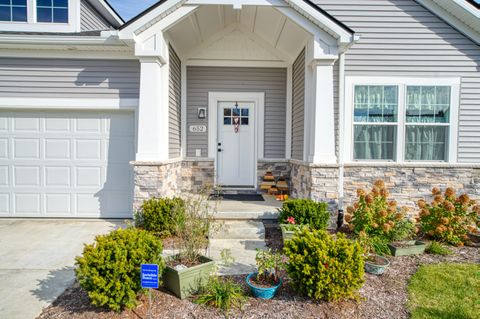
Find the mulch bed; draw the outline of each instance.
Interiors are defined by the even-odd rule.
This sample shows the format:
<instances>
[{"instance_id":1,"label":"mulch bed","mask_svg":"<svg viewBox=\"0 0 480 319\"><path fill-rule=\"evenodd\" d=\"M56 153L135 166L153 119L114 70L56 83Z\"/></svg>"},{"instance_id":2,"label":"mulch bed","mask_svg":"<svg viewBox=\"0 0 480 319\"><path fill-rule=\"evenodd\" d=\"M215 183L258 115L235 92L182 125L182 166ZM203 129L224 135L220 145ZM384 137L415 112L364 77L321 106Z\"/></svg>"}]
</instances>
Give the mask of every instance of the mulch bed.
<instances>
[{"instance_id":1,"label":"mulch bed","mask_svg":"<svg viewBox=\"0 0 480 319\"><path fill-rule=\"evenodd\" d=\"M294 292L287 279L274 299L265 301L249 297L242 311L236 311L230 314L230 318L343 318L374 318L397 319L410 317L406 308L407 298L406 287L409 279L416 271L421 264L427 264L444 262L475 263L480 263L480 248L468 247L460 248L451 248L454 254L446 256L430 255L426 254L415 256L389 257L391 264L384 275L380 276L365 274L365 285L360 289L361 301L357 302L352 300L332 303L320 302L315 302L302 297ZM137 308L133 311L129 310L119 314L100 309L91 305L85 292L75 283L62 294L52 305L45 309L37 319L64 319L97 318L101 319L122 318L147 318L147 297L142 297ZM163 289L153 291L152 296L153 303L152 310L152 318L225 318L222 314L213 309L193 304L190 299L181 300ZM281 248L282 244L281 235L278 225L265 223L266 239L268 247ZM247 292L244 276L235 276L231 278L242 284Z\"/></svg>"}]
</instances>

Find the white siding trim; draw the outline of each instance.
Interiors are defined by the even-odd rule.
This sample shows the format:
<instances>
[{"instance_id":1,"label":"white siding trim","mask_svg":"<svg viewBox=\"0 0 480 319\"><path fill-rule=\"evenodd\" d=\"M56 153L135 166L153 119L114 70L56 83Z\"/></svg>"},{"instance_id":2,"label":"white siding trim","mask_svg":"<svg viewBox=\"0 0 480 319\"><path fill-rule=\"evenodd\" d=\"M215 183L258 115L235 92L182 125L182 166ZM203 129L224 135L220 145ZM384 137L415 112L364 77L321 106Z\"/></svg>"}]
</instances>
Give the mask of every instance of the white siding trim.
<instances>
[{"instance_id":1,"label":"white siding trim","mask_svg":"<svg viewBox=\"0 0 480 319\"><path fill-rule=\"evenodd\" d=\"M286 113L285 140L285 159L290 159L291 157L292 122L292 106L293 108L292 102L293 98L292 97L292 88L293 78L292 80L293 72L293 65L291 65L287 68L287 72L286 97Z\"/></svg>"},{"instance_id":2,"label":"white siding trim","mask_svg":"<svg viewBox=\"0 0 480 319\"><path fill-rule=\"evenodd\" d=\"M289 66L286 62L276 61L264 61L242 60L198 60L194 59L185 61L186 66L201 66L224 67L257 67L264 68L268 67L275 68L285 68Z\"/></svg>"},{"instance_id":3,"label":"white siding trim","mask_svg":"<svg viewBox=\"0 0 480 319\"><path fill-rule=\"evenodd\" d=\"M97 110L106 109L135 109L138 107L139 99L110 99L106 98L92 99L64 98L42 98L0 97L0 108L31 109L99 109Z\"/></svg>"},{"instance_id":4,"label":"white siding trim","mask_svg":"<svg viewBox=\"0 0 480 319\"><path fill-rule=\"evenodd\" d=\"M181 59L181 157L187 157L187 67L184 61Z\"/></svg>"},{"instance_id":5,"label":"white siding trim","mask_svg":"<svg viewBox=\"0 0 480 319\"><path fill-rule=\"evenodd\" d=\"M461 79L457 77L427 78L398 77L351 76L345 77L345 118L344 151L346 163L371 162L373 161L359 161L353 160L353 97L355 85L397 85L399 89L398 92L399 118L398 122L396 163L411 163L416 161L404 161L405 136L404 132L405 126L405 106L406 86L409 85L451 86L451 114L448 144L448 158L446 162L453 163L457 163L458 145L458 119L460 96L460 89ZM375 161L374 162L383 163L386 161ZM426 161L418 161L418 163L426 163Z\"/></svg>"}]
</instances>

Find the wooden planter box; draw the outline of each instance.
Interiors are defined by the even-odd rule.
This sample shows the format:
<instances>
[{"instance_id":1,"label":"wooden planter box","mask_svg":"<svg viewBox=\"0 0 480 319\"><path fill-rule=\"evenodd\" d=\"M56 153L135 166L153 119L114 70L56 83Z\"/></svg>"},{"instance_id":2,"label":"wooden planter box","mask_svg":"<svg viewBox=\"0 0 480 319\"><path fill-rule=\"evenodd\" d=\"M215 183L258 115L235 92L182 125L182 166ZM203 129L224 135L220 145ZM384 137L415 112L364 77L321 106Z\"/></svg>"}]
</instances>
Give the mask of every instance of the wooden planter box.
<instances>
[{"instance_id":1,"label":"wooden planter box","mask_svg":"<svg viewBox=\"0 0 480 319\"><path fill-rule=\"evenodd\" d=\"M425 250L426 246L426 243L419 241L407 241L402 243L409 246L403 247L399 247L395 246L395 243L389 244L388 245L390 249L392 256L399 256L412 255L423 254Z\"/></svg>"},{"instance_id":2,"label":"wooden planter box","mask_svg":"<svg viewBox=\"0 0 480 319\"><path fill-rule=\"evenodd\" d=\"M293 227L291 226L293 225L287 224L280 224L280 228L281 228L283 242L285 243L286 240L290 240L293 236L295 232L295 230L288 230L288 229ZM299 228L298 224L297 226L293 226L295 228Z\"/></svg>"},{"instance_id":3,"label":"wooden planter box","mask_svg":"<svg viewBox=\"0 0 480 319\"><path fill-rule=\"evenodd\" d=\"M215 264L213 260L203 256L201 256L202 264L197 265L186 269L178 270L171 267L167 266L163 275L163 283L166 288L181 299L185 298L196 292L207 282L209 277L214 270Z\"/></svg>"}]
</instances>

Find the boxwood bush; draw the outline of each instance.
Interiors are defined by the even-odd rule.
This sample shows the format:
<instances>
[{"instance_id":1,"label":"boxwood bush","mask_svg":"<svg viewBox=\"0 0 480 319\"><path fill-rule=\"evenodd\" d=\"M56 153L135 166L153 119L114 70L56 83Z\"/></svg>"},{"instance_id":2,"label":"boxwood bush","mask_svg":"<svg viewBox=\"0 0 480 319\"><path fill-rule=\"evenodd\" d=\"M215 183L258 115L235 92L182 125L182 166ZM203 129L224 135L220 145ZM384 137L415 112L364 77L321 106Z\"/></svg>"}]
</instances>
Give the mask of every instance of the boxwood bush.
<instances>
[{"instance_id":1,"label":"boxwood bush","mask_svg":"<svg viewBox=\"0 0 480 319\"><path fill-rule=\"evenodd\" d=\"M288 258L288 262L286 266L287 273L292 280L293 284L297 291L313 299L331 301L357 297L356 291L363 285L364 268L363 251L358 243L350 241L342 234L338 234L336 239L325 231L321 230L310 230L303 228L290 240L285 243L284 252Z\"/></svg>"},{"instance_id":2,"label":"boxwood bush","mask_svg":"<svg viewBox=\"0 0 480 319\"><path fill-rule=\"evenodd\" d=\"M284 202L282 207L279 211L279 222L282 224L292 223L286 220L292 217L295 225L308 225L314 229L326 229L330 218L330 216L327 203L323 202L317 202L310 199L292 199Z\"/></svg>"},{"instance_id":3,"label":"boxwood bush","mask_svg":"<svg viewBox=\"0 0 480 319\"><path fill-rule=\"evenodd\" d=\"M131 309L136 306L137 295L141 291L140 278L140 265L143 263L158 264L160 274L166 266L162 258L162 242L152 234L146 231L133 228L116 230L106 235L97 236L94 243L90 245L85 245L82 256L76 257L76 277L80 285L87 293L92 303L98 306L105 306L115 311L120 311L125 308Z\"/></svg>"},{"instance_id":4,"label":"boxwood bush","mask_svg":"<svg viewBox=\"0 0 480 319\"><path fill-rule=\"evenodd\" d=\"M135 216L135 222L136 226L144 228L144 229L155 233L161 237L167 237L175 234L178 224L181 224L184 219L185 213L185 201L180 198L176 197L174 198L152 198L144 201L140 209Z\"/></svg>"}]
</instances>

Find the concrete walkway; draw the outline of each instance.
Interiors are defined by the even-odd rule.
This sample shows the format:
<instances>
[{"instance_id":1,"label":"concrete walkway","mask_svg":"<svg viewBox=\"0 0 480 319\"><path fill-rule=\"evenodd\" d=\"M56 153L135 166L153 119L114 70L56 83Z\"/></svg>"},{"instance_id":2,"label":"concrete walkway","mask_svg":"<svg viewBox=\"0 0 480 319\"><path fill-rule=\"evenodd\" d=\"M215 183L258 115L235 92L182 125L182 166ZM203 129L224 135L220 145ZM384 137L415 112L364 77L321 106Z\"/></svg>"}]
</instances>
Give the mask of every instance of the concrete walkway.
<instances>
[{"instance_id":1,"label":"concrete walkway","mask_svg":"<svg viewBox=\"0 0 480 319\"><path fill-rule=\"evenodd\" d=\"M22 220L0 219L0 318L17 319L28 319L37 317L43 309L56 299L74 280L74 258L82 252L84 243L91 243L96 235L105 233L124 225L123 222L95 220Z\"/></svg>"}]
</instances>

